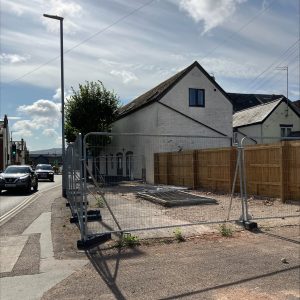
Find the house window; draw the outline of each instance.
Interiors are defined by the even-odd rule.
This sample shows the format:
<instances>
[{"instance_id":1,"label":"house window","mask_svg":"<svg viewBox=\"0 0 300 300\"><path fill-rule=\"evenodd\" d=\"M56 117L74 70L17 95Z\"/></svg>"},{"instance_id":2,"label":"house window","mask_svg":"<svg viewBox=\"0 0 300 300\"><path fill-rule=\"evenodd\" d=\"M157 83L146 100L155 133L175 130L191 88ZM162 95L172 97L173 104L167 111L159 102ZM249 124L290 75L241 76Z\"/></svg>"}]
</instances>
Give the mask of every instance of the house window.
<instances>
[{"instance_id":1,"label":"house window","mask_svg":"<svg viewBox=\"0 0 300 300\"><path fill-rule=\"evenodd\" d=\"M285 137L289 136L292 131L292 129L293 125L286 125L281 124L280 127L280 131L281 137Z\"/></svg>"},{"instance_id":2,"label":"house window","mask_svg":"<svg viewBox=\"0 0 300 300\"><path fill-rule=\"evenodd\" d=\"M113 154L110 155L111 169L115 168L114 167L114 162L113 158L114 160Z\"/></svg>"},{"instance_id":3,"label":"house window","mask_svg":"<svg viewBox=\"0 0 300 300\"><path fill-rule=\"evenodd\" d=\"M199 89L189 88L189 106L192 107L204 107L205 105L205 93L204 89Z\"/></svg>"},{"instance_id":4,"label":"house window","mask_svg":"<svg viewBox=\"0 0 300 300\"><path fill-rule=\"evenodd\" d=\"M123 174L123 155L122 153L118 153L117 156L117 175L122 176Z\"/></svg>"}]
</instances>

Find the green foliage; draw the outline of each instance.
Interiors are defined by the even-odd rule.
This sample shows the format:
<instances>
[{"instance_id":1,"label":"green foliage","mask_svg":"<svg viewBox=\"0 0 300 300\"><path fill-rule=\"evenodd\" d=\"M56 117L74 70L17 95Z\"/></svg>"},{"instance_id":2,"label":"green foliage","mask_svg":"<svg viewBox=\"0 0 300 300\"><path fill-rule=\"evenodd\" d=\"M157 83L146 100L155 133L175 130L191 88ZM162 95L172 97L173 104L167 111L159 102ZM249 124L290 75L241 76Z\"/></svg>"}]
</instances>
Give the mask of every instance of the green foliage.
<instances>
[{"instance_id":1,"label":"green foliage","mask_svg":"<svg viewBox=\"0 0 300 300\"><path fill-rule=\"evenodd\" d=\"M103 198L100 196L96 196L96 201L97 207L102 208L106 205L105 204Z\"/></svg>"},{"instance_id":2,"label":"green foliage","mask_svg":"<svg viewBox=\"0 0 300 300\"><path fill-rule=\"evenodd\" d=\"M185 241L185 239L180 228L176 228L174 232L173 231L176 240L178 241L176 242L181 242Z\"/></svg>"},{"instance_id":3,"label":"green foliage","mask_svg":"<svg viewBox=\"0 0 300 300\"><path fill-rule=\"evenodd\" d=\"M134 247L140 244L138 237L133 235L129 233L124 233L121 237L119 241L118 242L118 247Z\"/></svg>"},{"instance_id":4,"label":"green foliage","mask_svg":"<svg viewBox=\"0 0 300 300\"><path fill-rule=\"evenodd\" d=\"M222 236L227 237L231 237L233 235L233 231L232 230L229 226L224 223L222 224L221 224L219 229Z\"/></svg>"},{"instance_id":5,"label":"green foliage","mask_svg":"<svg viewBox=\"0 0 300 300\"><path fill-rule=\"evenodd\" d=\"M117 114L117 110L119 106L119 100L115 93L106 89L101 81L93 82L87 82L84 84L79 84L79 90L75 91L72 87L73 94L67 102L66 104L65 133L67 141L70 142L74 141L78 132L80 132L84 135L89 132L96 131L109 131L112 123L116 120Z\"/></svg>"}]
</instances>

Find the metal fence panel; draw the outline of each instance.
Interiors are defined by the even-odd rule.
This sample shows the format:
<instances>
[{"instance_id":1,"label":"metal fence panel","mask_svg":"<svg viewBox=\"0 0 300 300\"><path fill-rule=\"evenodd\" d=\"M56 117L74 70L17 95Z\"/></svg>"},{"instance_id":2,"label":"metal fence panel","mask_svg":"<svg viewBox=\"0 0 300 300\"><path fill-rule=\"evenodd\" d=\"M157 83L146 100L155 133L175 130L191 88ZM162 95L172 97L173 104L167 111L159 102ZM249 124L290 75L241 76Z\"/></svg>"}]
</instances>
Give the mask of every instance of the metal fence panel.
<instances>
[{"instance_id":1,"label":"metal fence panel","mask_svg":"<svg viewBox=\"0 0 300 300\"><path fill-rule=\"evenodd\" d=\"M291 217L299 217L299 201L293 202L292 196L299 187L299 143L282 142L278 144L231 147L231 138L198 136L100 133L89 133L84 137L78 136L75 142L68 146L66 158L67 178L67 194L73 216L77 216L82 240L86 241L90 238L109 233L138 232L139 237L160 237L172 235L175 227L180 227L185 235L196 235L213 229L209 224L214 224L252 219L256 220ZM264 196L252 196L259 190L268 193ZM101 214L100 218L92 218L97 211ZM279 187L282 194L277 197Z\"/></svg>"},{"instance_id":2,"label":"metal fence panel","mask_svg":"<svg viewBox=\"0 0 300 300\"><path fill-rule=\"evenodd\" d=\"M232 144L230 138L193 136L160 135L92 133L85 136L84 143L85 163L87 175L86 190L90 209L99 208L101 212L102 222L87 222L87 229L88 235L96 235L102 233L139 231L139 236L145 237L164 236L172 235L175 227L181 227L186 234L197 234L212 230L206 224L222 223L226 219L229 200L221 197L217 199L204 192L196 190L194 184L193 165L191 161L191 151L198 149L228 147ZM155 158L158 153L173 154L167 157L169 164L164 174L160 172L159 176L168 180L162 184L157 184L157 162ZM239 220L241 213L241 202L239 198L235 198L232 205L231 220Z\"/></svg>"}]
</instances>

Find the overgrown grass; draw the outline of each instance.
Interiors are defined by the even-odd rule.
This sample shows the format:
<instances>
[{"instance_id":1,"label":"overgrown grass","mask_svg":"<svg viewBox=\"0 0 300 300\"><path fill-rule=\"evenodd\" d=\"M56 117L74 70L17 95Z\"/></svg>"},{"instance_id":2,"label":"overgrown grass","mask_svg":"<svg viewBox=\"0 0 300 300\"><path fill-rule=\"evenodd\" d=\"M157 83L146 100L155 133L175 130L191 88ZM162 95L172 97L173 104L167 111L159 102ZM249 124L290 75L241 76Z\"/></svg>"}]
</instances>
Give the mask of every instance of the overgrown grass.
<instances>
[{"instance_id":1,"label":"overgrown grass","mask_svg":"<svg viewBox=\"0 0 300 300\"><path fill-rule=\"evenodd\" d=\"M124 233L121 237L117 243L117 246L120 247L134 247L141 244L138 237L129 233Z\"/></svg>"},{"instance_id":2,"label":"overgrown grass","mask_svg":"<svg viewBox=\"0 0 300 300\"><path fill-rule=\"evenodd\" d=\"M223 223L222 225L221 223L219 230L222 236L227 237L231 237L233 235L233 231L232 228L225 223Z\"/></svg>"},{"instance_id":3,"label":"overgrown grass","mask_svg":"<svg viewBox=\"0 0 300 300\"><path fill-rule=\"evenodd\" d=\"M184 242L185 240L185 239L180 228L176 228L173 233L174 233L175 238L177 242Z\"/></svg>"}]
</instances>

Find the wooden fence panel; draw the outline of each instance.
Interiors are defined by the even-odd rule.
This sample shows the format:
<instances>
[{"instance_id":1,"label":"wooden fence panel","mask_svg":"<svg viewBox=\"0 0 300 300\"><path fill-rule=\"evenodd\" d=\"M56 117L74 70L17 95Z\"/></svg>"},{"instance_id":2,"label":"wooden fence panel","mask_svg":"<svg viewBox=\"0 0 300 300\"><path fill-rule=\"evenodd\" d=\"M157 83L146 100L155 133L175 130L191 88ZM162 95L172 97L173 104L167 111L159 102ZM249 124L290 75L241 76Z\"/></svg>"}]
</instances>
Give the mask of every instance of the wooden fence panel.
<instances>
[{"instance_id":1,"label":"wooden fence panel","mask_svg":"<svg viewBox=\"0 0 300 300\"><path fill-rule=\"evenodd\" d=\"M168 153L155 153L154 156L154 180L155 184L169 184L168 181Z\"/></svg>"},{"instance_id":2,"label":"wooden fence panel","mask_svg":"<svg viewBox=\"0 0 300 300\"><path fill-rule=\"evenodd\" d=\"M273 197L280 197L281 183L281 144L275 144L273 145L265 145L249 146L245 148L245 165L246 171L247 193L250 194L266 196Z\"/></svg>"},{"instance_id":3,"label":"wooden fence panel","mask_svg":"<svg viewBox=\"0 0 300 300\"><path fill-rule=\"evenodd\" d=\"M285 152L284 150L285 155L283 158L283 163L285 167L283 171L283 176L285 188L285 193L284 198L287 200L300 200L300 141L293 142L285 142Z\"/></svg>"},{"instance_id":4,"label":"wooden fence panel","mask_svg":"<svg viewBox=\"0 0 300 300\"><path fill-rule=\"evenodd\" d=\"M221 148L195 150L169 153L158 153L154 154L155 183L160 184L176 185L196 188L199 187L216 191L231 192L235 171L237 155L237 150L233 147ZM300 200L300 141L287 141L276 144L247 146L244 152L246 174L247 190L248 194L280 198L283 200ZM239 176L237 179L235 191L239 192Z\"/></svg>"},{"instance_id":5,"label":"wooden fence panel","mask_svg":"<svg viewBox=\"0 0 300 300\"><path fill-rule=\"evenodd\" d=\"M216 149L196 150L196 168L197 172L196 187L200 187L213 190L220 191L230 192L232 183L231 176L231 163L232 156L231 152L235 151L230 148L220 148Z\"/></svg>"},{"instance_id":6,"label":"wooden fence panel","mask_svg":"<svg viewBox=\"0 0 300 300\"><path fill-rule=\"evenodd\" d=\"M179 152L169 153L169 155L168 180L169 184L180 186L193 187L194 183L193 178L194 174L193 173L193 151L181 151L183 152Z\"/></svg>"}]
</instances>

